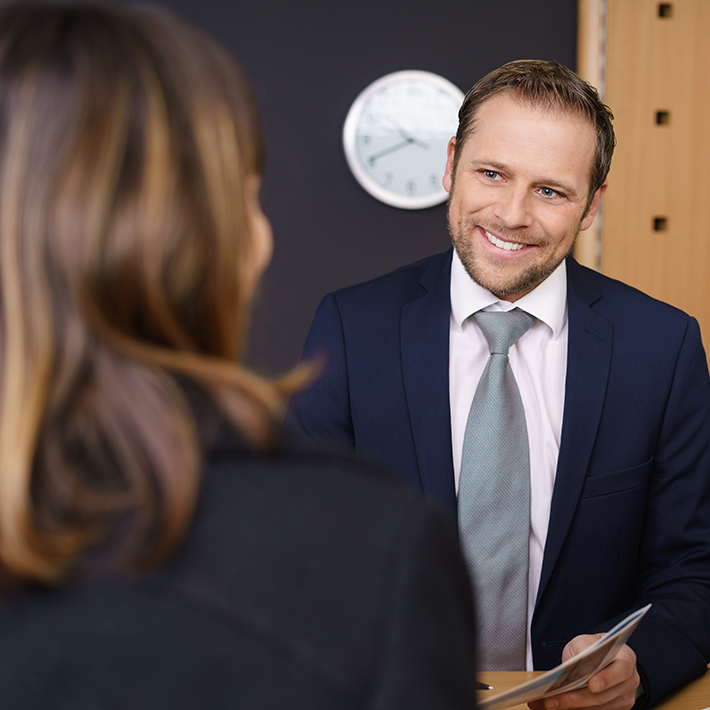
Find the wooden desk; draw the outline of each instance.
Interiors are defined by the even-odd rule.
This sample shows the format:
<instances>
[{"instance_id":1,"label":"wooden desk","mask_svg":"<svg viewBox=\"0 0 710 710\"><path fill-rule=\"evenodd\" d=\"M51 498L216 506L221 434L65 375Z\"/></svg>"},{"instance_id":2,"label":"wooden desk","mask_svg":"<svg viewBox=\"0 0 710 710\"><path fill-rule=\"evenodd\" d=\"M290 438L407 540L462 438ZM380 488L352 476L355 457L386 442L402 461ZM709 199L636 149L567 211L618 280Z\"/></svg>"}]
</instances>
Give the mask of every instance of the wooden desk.
<instances>
[{"instance_id":1,"label":"wooden desk","mask_svg":"<svg viewBox=\"0 0 710 710\"><path fill-rule=\"evenodd\" d=\"M656 705L653 710L703 710L710 707L710 670L707 673L669 696L663 701ZM494 691L481 691L482 694L487 692L496 693L513 687L540 673L534 672L489 672L479 672L479 681L494 686ZM511 710L522 710L527 709L527 704L512 706Z\"/></svg>"}]
</instances>

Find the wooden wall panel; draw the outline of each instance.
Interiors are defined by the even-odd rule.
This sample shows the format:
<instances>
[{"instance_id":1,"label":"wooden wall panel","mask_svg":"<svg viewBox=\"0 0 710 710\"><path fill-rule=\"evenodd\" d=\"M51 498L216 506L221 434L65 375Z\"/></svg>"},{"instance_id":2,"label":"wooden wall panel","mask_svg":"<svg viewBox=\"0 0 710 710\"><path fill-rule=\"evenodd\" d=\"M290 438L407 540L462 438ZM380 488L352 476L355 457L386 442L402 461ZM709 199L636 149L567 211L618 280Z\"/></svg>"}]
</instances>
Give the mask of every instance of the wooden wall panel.
<instances>
[{"instance_id":1,"label":"wooden wall panel","mask_svg":"<svg viewBox=\"0 0 710 710\"><path fill-rule=\"evenodd\" d=\"M668 4L645 0L606 0L606 101L614 112L618 144L613 161L603 215L601 263L602 272L633 285L698 317L706 337L710 332L710 114L710 48L707 41L710 30L710 3L706 0L676 0ZM666 116L657 121L657 112L666 112Z\"/></svg>"},{"instance_id":2,"label":"wooden wall panel","mask_svg":"<svg viewBox=\"0 0 710 710\"><path fill-rule=\"evenodd\" d=\"M605 66L606 0L578 0L578 17L577 72L598 90L603 101L605 96ZM603 207L597 214L590 228L580 233L575 244L574 253L575 259L584 265L597 270L601 270L601 258Z\"/></svg>"}]
</instances>

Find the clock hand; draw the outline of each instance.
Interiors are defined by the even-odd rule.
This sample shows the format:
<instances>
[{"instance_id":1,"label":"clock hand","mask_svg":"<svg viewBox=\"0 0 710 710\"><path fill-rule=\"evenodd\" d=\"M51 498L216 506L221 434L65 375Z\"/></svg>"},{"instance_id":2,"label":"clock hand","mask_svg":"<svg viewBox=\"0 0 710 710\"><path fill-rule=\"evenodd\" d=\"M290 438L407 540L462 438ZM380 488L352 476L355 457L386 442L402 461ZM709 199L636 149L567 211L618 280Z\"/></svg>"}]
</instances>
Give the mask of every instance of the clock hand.
<instances>
[{"instance_id":1,"label":"clock hand","mask_svg":"<svg viewBox=\"0 0 710 710\"><path fill-rule=\"evenodd\" d=\"M417 138L415 138L404 131L404 129L397 126L397 130L399 131L400 135L411 143L413 143L421 148L424 148L425 150L429 150L429 145L423 141L421 141Z\"/></svg>"},{"instance_id":2,"label":"clock hand","mask_svg":"<svg viewBox=\"0 0 710 710\"><path fill-rule=\"evenodd\" d=\"M383 156L401 149L409 145L414 142L414 139L407 139L402 142L389 147L378 152L368 157L368 162L373 166L376 160Z\"/></svg>"},{"instance_id":3,"label":"clock hand","mask_svg":"<svg viewBox=\"0 0 710 710\"><path fill-rule=\"evenodd\" d=\"M405 131L397 121L393 117L387 117L396 128L402 137L411 142L425 149L429 149L429 145L420 140L415 138Z\"/></svg>"},{"instance_id":4,"label":"clock hand","mask_svg":"<svg viewBox=\"0 0 710 710\"><path fill-rule=\"evenodd\" d=\"M413 137L407 135L404 130L398 129L401 135L410 142L417 145L422 148L427 149L429 148L429 145L420 140Z\"/></svg>"}]
</instances>

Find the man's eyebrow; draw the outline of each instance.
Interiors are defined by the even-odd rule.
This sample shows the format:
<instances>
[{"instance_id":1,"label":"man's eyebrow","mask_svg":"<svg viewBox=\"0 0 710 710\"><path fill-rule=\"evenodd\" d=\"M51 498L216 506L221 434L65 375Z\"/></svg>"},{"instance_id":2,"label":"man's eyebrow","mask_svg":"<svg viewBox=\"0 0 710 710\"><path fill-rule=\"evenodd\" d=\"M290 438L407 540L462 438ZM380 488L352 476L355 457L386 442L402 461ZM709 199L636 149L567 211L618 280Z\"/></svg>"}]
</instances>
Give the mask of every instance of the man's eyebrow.
<instances>
[{"instance_id":1,"label":"man's eyebrow","mask_svg":"<svg viewBox=\"0 0 710 710\"><path fill-rule=\"evenodd\" d=\"M542 187L550 187L564 193L571 199L575 200L580 198L578 192L568 183L552 178L541 178L536 180L536 184ZM490 169L506 174L511 172L510 166L496 160L474 159L469 162L470 166L475 168Z\"/></svg>"},{"instance_id":2,"label":"man's eyebrow","mask_svg":"<svg viewBox=\"0 0 710 710\"><path fill-rule=\"evenodd\" d=\"M470 165L474 167L487 168L491 168L497 171L505 173L510 173L510 167L506 164L493 160L479 159L475 159L470 161Z\"/></svg>"}]
</instances>

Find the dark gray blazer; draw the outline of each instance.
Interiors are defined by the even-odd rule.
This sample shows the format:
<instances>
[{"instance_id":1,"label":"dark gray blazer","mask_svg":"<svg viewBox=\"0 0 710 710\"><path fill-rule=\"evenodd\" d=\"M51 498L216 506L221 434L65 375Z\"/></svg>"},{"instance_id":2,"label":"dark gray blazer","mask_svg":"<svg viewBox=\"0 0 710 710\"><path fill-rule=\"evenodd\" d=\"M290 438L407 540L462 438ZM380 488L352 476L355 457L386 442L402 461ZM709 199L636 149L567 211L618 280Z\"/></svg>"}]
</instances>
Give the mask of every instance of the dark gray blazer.
<instances>
[{"instance_id":1,"label":"dark gray blazer","mask_svg":"<svg viewBox=\"0 0 710 710\"><path fill-rule=\"evenodd\" d=\"M231 434L210 451L194 526L183 548L162 570L137 579L91 577L68 588L26 593L0 606L0 708L30 709L251 709L444 708L475 708L472 602L467 573L459 555L455 529L444 510L423 501L386 474L347 455L291 449L270 456L249 454Z\"/></svg>"}]
</instances>

